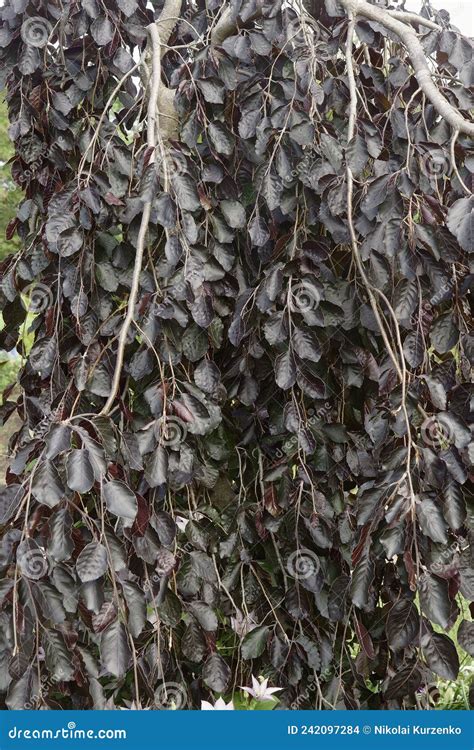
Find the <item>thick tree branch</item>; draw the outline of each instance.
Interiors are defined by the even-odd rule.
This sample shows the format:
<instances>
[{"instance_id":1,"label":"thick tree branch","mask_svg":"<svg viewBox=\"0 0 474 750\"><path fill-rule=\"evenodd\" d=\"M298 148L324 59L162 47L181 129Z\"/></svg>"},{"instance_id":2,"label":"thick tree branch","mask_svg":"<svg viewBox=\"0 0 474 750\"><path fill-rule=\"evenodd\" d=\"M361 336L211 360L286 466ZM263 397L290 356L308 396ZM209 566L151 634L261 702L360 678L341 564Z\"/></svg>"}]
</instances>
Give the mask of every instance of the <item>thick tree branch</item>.
<instances>
[{"instance_id":1,"label":"thick tree branch","mask_svg":"<svg viewBox=\"0 0 474 750\"><path fill-rule=\"evenodd\" d=\"M465 119L455 107L450 104L433 81L424 51L416 33L412 28L396 18L389 11L369 3L364 0L339 0L349 15L360 16L376 22L380 24L397 35L406 48L417 79L421 89L440 115L455 129L474 137L474 124Z\"/></svg>"},{"instance_id":2,"label":"thick tree branch","mask_svg":"<svg viewBox=\"0 0 474 750\"><path fill-rule=\"evenodd\" d=\"M225 40L225 39L234 34L238 31L238 23L234 13L230 8L227 8L217 22L211 33L211 46L213 47L221 45ZM257 0L257 9L255 13L245 21L248 23L260 17L262 13L262 4L261 0Z\"/></svg>"},{"instance_id":3,"label":"thick tree branch","mask_svg":"<svg viewBox=\"0 0 474 750\"><path fill-rule=\"evenodd\" d=\"M386 11L393 17L403 22L408 23L415 25L419 25L423 26L432 30L443 31L442 27L437 24L433 21L415 13L410 12L406 11L400 11L390 10Z\"/></svg>"},{"instance_id":4,"label":"thick tree branch","mask_svg":"<svg viewBox=\"0 0 474 750\"><path fill-rule=\"evenodd\" d=\"M163 10L156 23L160 38L161 52L162 56L169 41L179 19L182 7L182 0L166 0Z\"/></svg>"},{"instance_id":5,"label":"thick tree branch","mask_svg":"<svg viewBox=\"0 0 474 750\"><path fill-rule=\"evenodd\" d=\"M178 116L174 105L174 101L176 90L168 88L163 82L160 87L158 99L158 124L162 138L166 140L177 137L179 126ZM166 0L162 13L156 23L159 36L160 48L160 55L163 56L166 51L166 47L175 28L179 19L182 7L182 0Z\"/></svg>"},{"instance_id":6,"label":"thick tree branch","mask_svg":"<svg viewBox=\"0 0 474 750\"><path fill-rule=\"evenodd\" d=\"M221 45L223 41L234 33L237 27L237 22L231 9L227 8L219 19L211 33L211 46L217 46Z\"/></svg>"}]
</instances>

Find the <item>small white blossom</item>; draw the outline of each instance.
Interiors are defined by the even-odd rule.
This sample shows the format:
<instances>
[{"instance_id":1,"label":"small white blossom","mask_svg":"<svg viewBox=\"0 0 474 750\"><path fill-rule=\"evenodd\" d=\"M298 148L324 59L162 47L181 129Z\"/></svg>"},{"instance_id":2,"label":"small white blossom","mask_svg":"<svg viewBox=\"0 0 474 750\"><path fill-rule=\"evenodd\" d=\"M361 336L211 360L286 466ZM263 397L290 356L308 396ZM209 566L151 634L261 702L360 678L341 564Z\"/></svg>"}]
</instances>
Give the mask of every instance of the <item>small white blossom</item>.
<instances>
[{"instance_id":1,"label":"small white blossom","mask_svg":"<svg viewBox=\"0 0 474 750\"><path fill-rule=\"evenodd\" d=\"M222 698L218 698L218 699L214 705L207 701L201 701L201 710L235 710L232 700L227 705Z\"/></svg>"},{"instance_id":2,"label":"small white blossom","mask_svg":"<svg viewBox=\"0 0 474 750\"><path fill-rule=\"evenodd\" d=\"M271 700L274 693L279 692L283 688L268 688L268 679L265 679L260 682L252 675L252 687L247 687L241 686L242 690L250 695L257 700L262 701Z\"/></svg>"}]
</instances>

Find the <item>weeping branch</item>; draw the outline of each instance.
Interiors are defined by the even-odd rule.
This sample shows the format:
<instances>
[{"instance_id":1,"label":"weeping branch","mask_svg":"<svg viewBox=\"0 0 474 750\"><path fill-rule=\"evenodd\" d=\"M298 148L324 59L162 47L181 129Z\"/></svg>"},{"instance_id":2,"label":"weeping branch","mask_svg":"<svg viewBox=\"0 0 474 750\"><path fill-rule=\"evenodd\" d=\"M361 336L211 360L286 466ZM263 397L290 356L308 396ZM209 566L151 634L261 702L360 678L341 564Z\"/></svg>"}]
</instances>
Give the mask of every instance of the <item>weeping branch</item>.
<instances>
[{"instance_id":1,"label":"weeping branch","mask_svg":"<svg viewBox=\"0 0 474 750\"><path fill-rule=\"evenodd\" d=\"M409 53L410 60L420 87L440 115L456 130L474 137L474 123L468 121L461 114L443 95L433 80L423 48L417 34L411 25L421 25L434 30L441 30L440 26L435 23L416 14L402 11L392 11L372 4L364 0L339 0L347 13L355 19L359 16L375 21L396 34ZM230 9L226 9L217 23L211 35L211 46L220 45L229 36L235 33L238 27L235 15ZM261 14L261 4L253 16L252 21Z\"/></svg>"},{"instance_id":2,"label":"weeping branch","mask_svg":"<svg viewBox=\"0 0 474 750\"><path fill-rule=\"evenodd\" d=\"M159 146L162 159L165 157L163 143L177 132L178 119L174 103L175 90L168 88L161 80L161 60L164 46L167 45L178 20L182 5L182 0L166 0L163 10L158 20L147 27L151 50L151 69L149 85L150 89L147 110L147 145L151 152L149 164L155 163L157 145ZM135 309L137 302L148 228L151 214L152 200L144 201L142 216L138 236L133 275L126 315L119 336L116 361L110 394L101 412L102 415L107 415L113 407L119 391L124 359L125 350L130 329L134 321Z\"/></svg>"},{"instance_id":3,"label":"weeping branch","mask_svg":"<svg viewBox=\"0 0 474 750\"><path fill-rule=\"evenodd\" d=\"M101 411L101 415L107 415L115 404L115 400L119 391L121 377L123 366L125 349L130 328L133 322L137 301L145 247L152 206L152 198L144 202L143 210L137 243L135 262L129 299L127 313L121 329L118 342L116 362L110 394L105 405ZM152 66L150 88L150 93L147 112L147 146L151 150L150 163L152 164L155 160L157 124L157 112L161 83L161 43L157 26L154 22L147 28L150 38L152 53Z\"/></svg>"},{"instance_id":4,"label":"weeping branch","mask_svg":"<svg viewBox=\"0 0 474 750\"><path fill-rule=\"evenodd\" d=\"M339 0L349 15L360 16L376 22L395 33L406 48L418 82L421 89L440 115L456 130L474 137L474 123L468 121L461 114L444 96L434 82L428 64L427 59L420 41L415 31L408 25L400 20L390 11L371 4L365 0Z\"/></svg>"},{"instance_id":5,"label":"weeping branch","mask_svg":"<svg viewBox=\"0 0 474 750\"><path fill-rule=\"evenodd\" d=\"M411 425L407 408L407 371L399 325L394 311L389 301L383 293L371 284L364 267L359 251L359 245L353 219L353 203L354 181L351 168L347 160L346 169L347 195L347 218L353 254L356 265L365 287L384 343L401 383L401 407L405 421L407 433L406 479L410 494L410 508L413 521L416 515L416 498L411 473L411 463L413 451L413 443L411 435ZM350 99L347 142L350 143L355 134L357 113L357 96L353 57L353 39L355 27L355 19L349 10L349 23L345 50ZM377 299L374 292L384 301L388 309L396 331L396 338L400 359L396 355L388 336L380 313Z\"/></svg>"}]
</instances>

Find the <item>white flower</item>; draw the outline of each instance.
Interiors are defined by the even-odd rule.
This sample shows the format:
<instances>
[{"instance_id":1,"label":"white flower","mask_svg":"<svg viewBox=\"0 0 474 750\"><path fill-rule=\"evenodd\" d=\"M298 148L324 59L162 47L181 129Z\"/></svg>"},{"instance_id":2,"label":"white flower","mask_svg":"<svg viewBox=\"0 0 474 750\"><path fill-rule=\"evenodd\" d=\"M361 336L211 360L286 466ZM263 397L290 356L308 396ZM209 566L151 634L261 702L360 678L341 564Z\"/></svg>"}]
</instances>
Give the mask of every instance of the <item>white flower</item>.
<instances>
[{"instance_id":1,"label":"white flower","mask_svg":"<svg viewBox=\"0 0 474 750\"><path fill-rule=\"evenodd\" d=\"M222 698L218 698L218 699L214 705L207 701L201 701L201 710L235 710L232 700L227 705Z\"/></svg>"},{"instance_id":2,"label":"white flower","mask_svg":"<svg viewBox=\"0 0 474 750\"><path fill-rule=\"evenodd\" d=\"M252 688L241 686L242 690L250 695L257 700L262 701L271 700L273 694L283 689L281 688L268 688L268 679L265 679L260 682L252 675Z\"/></svg>"}]
</instances>

